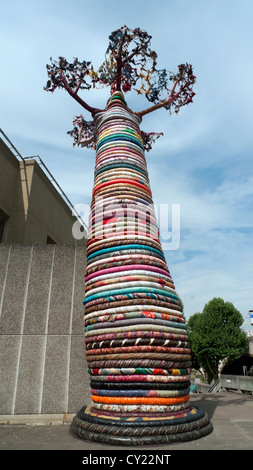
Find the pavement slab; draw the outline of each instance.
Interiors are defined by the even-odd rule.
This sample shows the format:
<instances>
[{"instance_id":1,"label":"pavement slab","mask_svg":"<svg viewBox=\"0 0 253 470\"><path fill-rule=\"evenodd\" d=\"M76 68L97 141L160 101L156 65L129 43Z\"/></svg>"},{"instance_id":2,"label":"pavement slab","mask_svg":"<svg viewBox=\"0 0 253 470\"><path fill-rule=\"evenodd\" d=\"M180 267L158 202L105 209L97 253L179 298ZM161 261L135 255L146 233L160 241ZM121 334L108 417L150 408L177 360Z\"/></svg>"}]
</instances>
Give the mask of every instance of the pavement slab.
<instances>
[{"instance_id":1,"label":"pavement slab","mask_svg":"<svg viewBox=\"0 0 253 470\"><path fill-rule=\"evenodd\" d=\"M106 452L113 452L122 451L130 453L144 451L151 453L153 452L188 451L217 450L240 451L245 450L249 451L253 449L253 396L230 392L205 394L193 393L190 400L191 404L201 407L206 411L213 425L213 429L212 433L200 439L188 442L158 445L126 447L127 446L113 446L95 442L82 440L71 434L69 430L69 423L62 424L40 425L10 424L4 424L0 425L0 450L70 450L81 451L84 456L92 453L106 454Z\"/></svg>"}]
</instances>

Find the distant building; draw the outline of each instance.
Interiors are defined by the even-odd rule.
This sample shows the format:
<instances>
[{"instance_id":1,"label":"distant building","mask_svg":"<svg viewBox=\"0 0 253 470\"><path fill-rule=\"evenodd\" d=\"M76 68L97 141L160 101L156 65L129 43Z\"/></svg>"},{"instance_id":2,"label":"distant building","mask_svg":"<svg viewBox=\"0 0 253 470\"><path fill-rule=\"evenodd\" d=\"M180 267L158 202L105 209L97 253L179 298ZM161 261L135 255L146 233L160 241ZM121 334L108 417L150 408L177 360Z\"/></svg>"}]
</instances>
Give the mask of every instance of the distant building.
<instances>
[{"instance_id":1,"label":"distant building","mask_svg":"<svg viewBox=\"0 0 253 470\"><path fill-rule=\"evenodd\" d=\"M63 244L70 245L77 244L85 245L86 242L85 237L80 240L76 240L72 234L72 227L76 219L72 214L71 206L64 199L51 180L51 174L47 174L38 163L35 158L27 159L21 158L17 158L12 151L7 137L1 130L1 135L7 139L7 143L1 138L0 139L0 243L13 243L27 245Z\"/></svg>"}]
</instances>

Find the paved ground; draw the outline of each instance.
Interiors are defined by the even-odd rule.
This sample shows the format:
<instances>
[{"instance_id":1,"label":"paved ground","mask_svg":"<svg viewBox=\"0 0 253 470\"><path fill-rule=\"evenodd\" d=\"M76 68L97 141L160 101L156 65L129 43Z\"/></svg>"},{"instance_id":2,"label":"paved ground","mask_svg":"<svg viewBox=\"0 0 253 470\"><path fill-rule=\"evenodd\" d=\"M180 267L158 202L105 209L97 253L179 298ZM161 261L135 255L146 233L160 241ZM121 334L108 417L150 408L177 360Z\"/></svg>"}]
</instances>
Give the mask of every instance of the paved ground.
<instances>
[{"instance_id":1,"label":"paved ground","mask_svg":"<svg viewBox=\"0 0 253 470\"><path fill-rule=\"evenodd\" d=\"M183 443L154 446L130 447L112 446L88 441L84 441L73 436L69 432L69 425L43 425L39 426L21 425L0 425L0 450L74 450L83 451L84 456L97 450L100 455L106 454L107 451L121 450L128 451L133 454L133 450L137 451L144 450L151 452L157 450L161 451L186 450L253 450L253 396L237 394L232 392L228 393L200 394L192 394L190 402L201 407L208 413L214 428L213 432L207 436L194 441Z\"/></svg>"}]
</instances>

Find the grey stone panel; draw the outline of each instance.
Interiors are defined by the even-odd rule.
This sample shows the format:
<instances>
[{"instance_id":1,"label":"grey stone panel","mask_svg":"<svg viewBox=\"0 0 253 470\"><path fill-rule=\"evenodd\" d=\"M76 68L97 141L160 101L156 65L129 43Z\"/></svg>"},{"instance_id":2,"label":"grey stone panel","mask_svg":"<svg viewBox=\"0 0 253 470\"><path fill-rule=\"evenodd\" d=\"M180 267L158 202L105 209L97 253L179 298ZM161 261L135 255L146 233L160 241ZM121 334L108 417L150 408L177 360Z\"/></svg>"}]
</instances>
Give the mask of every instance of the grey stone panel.
<instances>
[{"instance_id":1,"label":"grey stone panel","mask_svg":"<svg viewBox=\"0 0 253 470\"><path fill-rule=\"evenodd\" d=\"M50 310L48 328L48 334L58 334L60 335L69 334L70 330L70 316L72 305L73 278L74 270L74 254L75 246L61 246L55 245L54 263L53 270L53 276L51 289Z\"/></svg>"},{"instance_id":2,"label":"grey stone panel","mask_svg":"<svg viewBox=\"0 0 253 470\"><path fill-rule=\"evenodd\" d=\"M1 301L4 288L5 284L6 274L7 276L8 263L8 259L11 249L11 245L6 245L0 244L0 304L1 306ZM0 314L1 316L1 312L0 310Z\"/></svg>"},{"instance_id":3,"label":"grey stone panel","mask_svg":"<svg viewBox=\"0 0 253 470\"><path fill-rule=\"evenodd\" d=\"M74 413L84 404L90 403L89 379L85 354L84 331L84 310L83 303L85 282L84 282L86 258L85 246L64 246L54 245L42 246L0 245L0 296L3 291L2 304L2 314L0 320L1 343L0 348L1 371L0 386L0 414Z\"/></svg>"},{"instance_id":4,"label":"grey stone panel","mask_svg":"<svg viewBox=\"0 0 253 470\"><path fill-rule=\"evenodd\" d=\"M85 353L85 349L84 336L76 335L72 335L71 342L70 370L69 375L69 381L68 404L68 413L75 413L80 410L82 406L91 404L90 393L90 380L88 372L88 368Z\"/></svg>"},{"instance_id":5,"label":"grey stone panel","mask_svg":"<svg viewBox=\"0 0 253 470\"><path fill-rule=\"evenodd\" d=\"M14 414L27 414L25 413L38 414L40 411L40 397L42 381L42 361L45 338L47 337L38 335L23 336L22 341L22 345L18 371L18 376L16 396L15 403Z\"/></svg>"},{"instance_id":6,"label":"grey stone panel","mask_svg":"<svg viewBox=\"0 0 253 470\"><path fill-rule=\"evenodd\" d=\"M48 336L47 340L43 387L43 396L41 413L53 413L55 414L67 412L67 401L68 385L67 381L68 375L68 365L69 343L70 336Z\"/></svg>"},{"instance_id":7,"label":"grey stone panel","mask_svg":"<svg viewBox=\"0 0 253 470\"><path fill-rule=\"evenodd\" d=\"M86 258L86 254L85 247L76 246L76 252L75 275L75 281L74 292L73 307L72 330L72 334L79 334L84 335L84 307L83 303L85 290L85 278Z\"/></svg>"},{"instance_id":8,"label":"grey stone panel","mask_svg":"<svg viewBox=\"0 0 253 470\"><path fill-rule=\"evenodd\" d=\"M19 353L20 336L0 335L0 385L1 389L0 398L0 414L12 414L13 411L14 395L17 367L18 351Z\"/></svg>"},{"instance_id":9,"label":"grey stone panel","mask_svg":"<svg viewBox=\"0 0 253 470\"><path fill-rule=\"evenodd\" d=\"M31 251L31 246L25 246L13 245L10 256L5 288L2 306L2 312L0 326L0 334L20 334L22 326L23 318L24 306L26 291L26 287Z\"/></svg>"},{"instance_id":10,"label":"grey stone panel","mask_svg":"<svg viewBox=\"0 0 253 470\"><path fill-rule=\"evenodd\" d=\"M24 328L24 334L44 334L46 330L47 312L49 297L50 278L52 266L53 249L54 245L49 245L47 246L34 246L33 249L32 259L28 292Z\"/></svg>"}]
</instances>

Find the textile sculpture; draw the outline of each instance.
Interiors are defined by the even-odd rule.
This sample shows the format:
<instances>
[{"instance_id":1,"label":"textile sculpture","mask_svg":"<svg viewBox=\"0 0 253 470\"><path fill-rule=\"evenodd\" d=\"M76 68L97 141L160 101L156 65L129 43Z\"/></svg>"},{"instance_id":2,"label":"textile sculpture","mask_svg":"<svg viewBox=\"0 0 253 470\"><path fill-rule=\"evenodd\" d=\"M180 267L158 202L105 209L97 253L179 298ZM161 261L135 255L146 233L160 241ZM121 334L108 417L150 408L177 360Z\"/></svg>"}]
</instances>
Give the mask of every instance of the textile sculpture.
<instances>
[{"instance_id":1,"label":"textile sculpture","mask_svg":"<svg viewBox=\"0 0 253 470\"><path fill-rule=\"evenodd\" d=\"M83 407L73 420L71 430L79 437L105 443L124 445L162 443L192 440L206 435L211 432L212 426L206 413L202 409L189 405L190 391L191 354L182 308L161 247L153 204L140 126L141 118L128 108L122 92L117 91L112 94L105 110L94 115L94 136L96 144L96 158L87 247L87 259L85 297L85 333L86 355L89 369L92 405Z\"/></svg>"}]
</instances>

